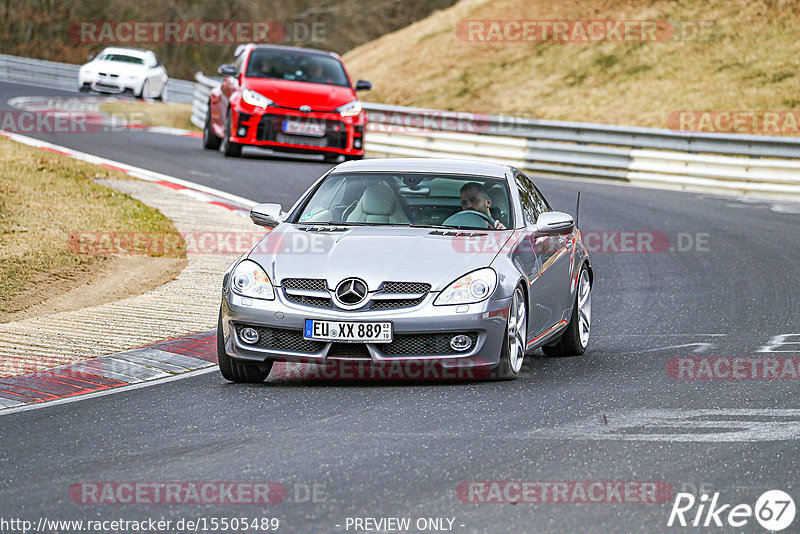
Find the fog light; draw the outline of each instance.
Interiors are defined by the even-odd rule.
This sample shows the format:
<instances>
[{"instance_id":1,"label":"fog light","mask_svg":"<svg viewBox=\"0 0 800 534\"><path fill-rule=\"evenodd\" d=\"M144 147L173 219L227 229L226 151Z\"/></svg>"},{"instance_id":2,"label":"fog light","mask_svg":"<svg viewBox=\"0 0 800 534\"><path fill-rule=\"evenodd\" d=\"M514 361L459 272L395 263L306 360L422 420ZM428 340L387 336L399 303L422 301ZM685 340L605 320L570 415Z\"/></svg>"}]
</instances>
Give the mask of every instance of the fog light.
<instances>
[{"instance_id":1,"label":"fog light","mask_svg":"<svg viewBox=\"0 0 800 534\"><path fill-rule=\"evenodd\" d=\"M472 345L472 341L470 337L466 335L455 335L451 340L450 345L453 350L461 352L469 349Z\"/></svg>"},{"instance_id":2,"label":"fog light","mask_svg":"<svg viewBox=\"0 0 800 534\"><path fill-rule=\"evenodd\" d=\"M247 327L240 330L240 336L243 341L249 344L253 344L257 342L259 338L258 332L254 329L250 327Z\"/></svg>"},{"instance_id":3,"label":"fog light","mask_svg":"<svg viewBox=\"0 0 800 534\"><path fill-rule=\"evenodd\" d=\"M360 149L362 145L360 139L355 139L354 142L354 148L359 149Z\"/></svg>"},{"instance_id":4,"label":"fog light","mask_svg":"<svg viewBox=\"0 0 800 534\"><path fill-rule=\"evenodd\" d=\"M247 129L243 127L241 127L238 129L237 136L240 137L245 137L247 133Z\"/></svg>"}]
</instances>

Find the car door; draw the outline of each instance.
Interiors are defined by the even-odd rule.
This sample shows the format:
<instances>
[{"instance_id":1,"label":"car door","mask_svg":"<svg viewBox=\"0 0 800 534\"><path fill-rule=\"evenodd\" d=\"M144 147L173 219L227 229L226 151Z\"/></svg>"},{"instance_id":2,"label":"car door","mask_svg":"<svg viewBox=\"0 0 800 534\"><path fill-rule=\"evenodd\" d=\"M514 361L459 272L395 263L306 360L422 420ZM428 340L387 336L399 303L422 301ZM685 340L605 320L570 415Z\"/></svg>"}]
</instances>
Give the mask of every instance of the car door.
<instances>
[{"instance_id":1,"label":"car door","mask_svg":"<svg viewBox=\"0 0 800 534\"><path fill-rule=\"evenodd\" d=\"M565 308L564 304L569 293L571 234L550 236L536 235L536 220L540 213L551 210L547 202L529 178L520 171L515 177L526 225L525 248L532 257L529 275L529 313L530 317L529 340L540 336L559 322L563 317Z\"/></svg>"}]
</instances>

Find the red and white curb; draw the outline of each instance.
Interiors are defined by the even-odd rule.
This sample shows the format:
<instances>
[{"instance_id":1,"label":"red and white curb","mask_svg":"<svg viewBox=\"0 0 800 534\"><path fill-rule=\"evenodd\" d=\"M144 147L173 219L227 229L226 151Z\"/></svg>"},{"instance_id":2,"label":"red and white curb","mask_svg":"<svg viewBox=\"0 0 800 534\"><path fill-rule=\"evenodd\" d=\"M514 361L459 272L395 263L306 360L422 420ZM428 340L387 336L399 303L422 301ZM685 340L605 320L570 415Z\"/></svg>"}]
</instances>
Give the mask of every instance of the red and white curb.
<instances>
[{"instance_id":1,"label":"red and white curb","mask_svg":"<svg viewBox=\"0 0 800 534\"><path fill-rule=\"evenodd\" d=\"M226 208L244 217L249 219L249 209L255 206L257 202L239 196L191 182L120 162L78 151L66 147L45 142L38 139L7 131L0 130L0 135L23 144L83 161L125 173L132 177L154 183L172 189L201 201Z\"/></svg>"},{"instance_id":2,"label":"red and white curb","mask_svg":"<svg viewBox=\"0 0 800 534\"><path fill-rule=\"evenodd\" d=\"M200 374L213 371L217 368L216 331L212 330L123 352L90 359L37 372L0 379L0 415L4 415L37 408L45 405L60 404L115 392L119 388L141 387L150 383L185 377L189 374Z\"/></svg>"}]
</instances>

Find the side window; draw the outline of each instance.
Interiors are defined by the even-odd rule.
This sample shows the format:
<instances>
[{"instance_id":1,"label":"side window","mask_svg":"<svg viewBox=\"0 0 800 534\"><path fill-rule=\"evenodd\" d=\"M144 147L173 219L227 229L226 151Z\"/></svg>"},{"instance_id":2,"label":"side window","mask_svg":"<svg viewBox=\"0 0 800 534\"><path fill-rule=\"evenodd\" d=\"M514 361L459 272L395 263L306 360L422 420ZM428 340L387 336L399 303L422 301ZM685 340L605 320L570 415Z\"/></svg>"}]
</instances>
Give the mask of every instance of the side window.
<instances>
[{"instance_id":1,"label":"side window","mask_svg":"<svg viewBox=\"0 0 800 534\"><path fill-rule=\"evenodd\" d=\"M552 210L549 204L536 186L532 183L535 194L535 200L539 213L550 211Z\"/></svg>"},{"instance_id":2,"label":"side window","mask_svg":"<svg viewBox=\"0 0 800 534\"><path fill-rule=\"evenodd\" d=\"M515 179L521 202L522 209L526 224L531 225L535 224L540 212L539 205L537 201L537 192L535 188L528 178L522 174L516 174Z\"/></svg>"}]
</instances>

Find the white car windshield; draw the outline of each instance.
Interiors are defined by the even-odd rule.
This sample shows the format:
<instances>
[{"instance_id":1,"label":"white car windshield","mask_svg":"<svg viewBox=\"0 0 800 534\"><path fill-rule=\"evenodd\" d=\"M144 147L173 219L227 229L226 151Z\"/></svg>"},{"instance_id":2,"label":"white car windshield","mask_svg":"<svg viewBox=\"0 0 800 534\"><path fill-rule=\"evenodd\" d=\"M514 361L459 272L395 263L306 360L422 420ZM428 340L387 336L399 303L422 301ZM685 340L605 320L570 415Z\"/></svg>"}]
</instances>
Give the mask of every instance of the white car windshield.
<instances>
[{"instance_id":1,"label":"white car windshield","mask_svg":"<svg viewBox=\"0 0 800 534\"><path fill-rule=\"evenodd\" d=\"M144 63L144 59L139 57L115 53L108 53L99 55L96 60L107 61L112 61L132 64L143 65Z\"/></svg>"},{"instance_id":2,"label":"white car windshield","mask_svg":"<svg viewBox=\"0 0 800 534\"><path fill-rule=\"evenodd\" d=\"M502 179L472 175L449 175L418 173L333 173L322 182L296 214L294 222L302 224L386 225L484 229L511 228L513 223L506 180ZM496 220L501 226L494 225Z\"/></svg>"}]
</instances>

